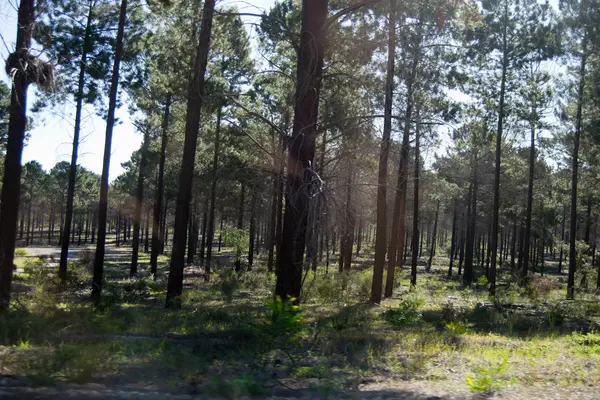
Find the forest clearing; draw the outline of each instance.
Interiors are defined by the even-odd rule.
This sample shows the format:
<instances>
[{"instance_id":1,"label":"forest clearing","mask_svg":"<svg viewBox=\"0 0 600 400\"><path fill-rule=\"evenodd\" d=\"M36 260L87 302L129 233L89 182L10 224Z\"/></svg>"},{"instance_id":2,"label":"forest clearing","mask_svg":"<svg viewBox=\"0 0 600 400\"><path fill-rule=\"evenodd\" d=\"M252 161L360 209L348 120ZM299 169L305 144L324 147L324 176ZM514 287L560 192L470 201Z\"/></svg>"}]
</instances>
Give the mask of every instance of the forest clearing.
<instances>
[{"instance_id":1,"label":"forest clearing","mask_svg":"<svg viewBox=\"0 0 600 400\"><path fill-rule=\"evenodd\" d=\"M597 247L600 221L600 119L600 3L596 0L539 1L535 0L255 0L11 0L0 12L6 75L0 83L0 153L3 168L0 201L0 398L15 399L229 399L252 398L283 399L600 399L600 261ZM68 141L68 155L50 154L53 135Z\"/></svg>"}]
</instances>

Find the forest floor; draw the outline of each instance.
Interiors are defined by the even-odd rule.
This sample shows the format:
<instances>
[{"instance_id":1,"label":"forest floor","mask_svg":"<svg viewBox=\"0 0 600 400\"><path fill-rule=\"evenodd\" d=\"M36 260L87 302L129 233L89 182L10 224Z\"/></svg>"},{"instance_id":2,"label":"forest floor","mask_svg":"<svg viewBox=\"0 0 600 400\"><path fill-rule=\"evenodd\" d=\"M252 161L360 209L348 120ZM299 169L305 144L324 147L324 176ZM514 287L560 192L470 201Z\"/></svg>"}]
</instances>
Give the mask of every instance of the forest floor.
<instances>
[{"instance_id":1,"label":"forest floor","mask_svg":"<svg viewBox=\"0 0 600 400\"><path fill-rule=\"evenodd\" d=\"M356 269L347 275L337 273L337 266L306 274L303 297L299 310L290 303L270 300L275 278L260 266L237 276L230 265L230 254L220 254L209 284L200 267L187 267L182 310L164 310L167 259L162 257L158 281L148 278L148 255L142 254L140 277L128 279L129 253L113 251L106 262L106 280L101 307L93 307L88 300L93 253L84 250L70 265L70 281L61 288L48 258L20 257L14 283L14 302L10 312L0 317L0 399L157 399L222 398L317 399L456 399L479 398L514 399L600 399L600 303L595 293L580 291L576 301L564 301L565 276L557 276L554 263L546 264L546 277L535 276L526 287L518 287L509 270L502 269L496 301L489 301L485 278L466 289L457 277L447 278L447 259L437 258L430 274L420 268L417 287L409 291L408 270L402 270L393 297L376 306L367 305L371 287L371 259L357 258Z\"/></svg>"}]
</instances>

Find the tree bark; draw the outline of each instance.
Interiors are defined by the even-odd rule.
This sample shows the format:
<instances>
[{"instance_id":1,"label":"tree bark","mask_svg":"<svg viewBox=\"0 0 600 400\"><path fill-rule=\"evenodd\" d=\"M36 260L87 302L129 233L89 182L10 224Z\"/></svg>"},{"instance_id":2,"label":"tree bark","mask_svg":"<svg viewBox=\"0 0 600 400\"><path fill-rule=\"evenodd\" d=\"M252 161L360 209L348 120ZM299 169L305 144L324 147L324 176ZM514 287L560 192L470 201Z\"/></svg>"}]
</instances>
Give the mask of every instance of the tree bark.
<instances>
[{"instance_id":1,"label":"tree bark","mask_svg":"<svg viewBox=\"0 0 600 400\"><path fill-rule=\"evenodd\" d=\"M215 226L215 209L217 185L217 177L220 147L220 139L221 119L222 107L217 108L217 121L215 134L215 138L213 160L213 165L211 181L210 201L208 217L208 225L206 241L206 250L205 267L207 276L210 276L212 254Z\"/></svg>"},{"instance_id":2,"label":"tree bark","mask_svg":"<svg viewBox=\"0 0 600 400\"><path fill-rule=\"evenodd\" d=\"M99 217L97 245L94 263L94 268L92 288L92 298L96 304L99 304L101 297L104 267L105 244L106 240L106 226L108 206L109 173L113 127L115 122L115 116L118 88L120 64L123 50L123 44L124 32L127 8L127 0L121 0L118 30L117 34L114 61L110 86L109 103L105 140L100 192L100 198L98 208Z\"/></svg>"},{"instance_id":3,"label":"tree bark","mask_svg":"<svg viewBox=\"0 0 600 400\"><path fill-rule=\"evenodd\" d=\"M440 202L438 199L437 204L435 218L431 241L431 245L428 263L427 264L427 272L430 272L434 256L435 256L436 248L437 230L439 214Z\"/></svg>"},{"instance_id":4,"label":"tree bark","mask_svg":"<svg viewBox=\"0 0 600 400\"><path fill-rule=\"evenodd\" d=\"M419 255L418 249L419 233L419 175L420 165L419 161L420 155L420 146L419 148L420 134L419 124L417 120L415 132L414 171L414 180L413 187L414 185L413 206L413 222L412 243L413 253L412 251L411 272L411 286L415 286L417 278L417 263Z\"/></svg>"},{"instance_id":5,"label":"tree bark","mask_svg":"<svg viewBox=\"0 0 600 400\"><path fill-rule=\"evenodd\" d=\"M573 147L572 160L571 197L570 235L568 281L567 284L567 299L574 299L574 284L576 265L576 250L577 228L577 199L578 161L581 129L582 127L582 112L585 82L586 54L586 46L587 38L584 34L579 76L580 74L578 93L576 119L576 124Z\"/></svg>"},{"instance_id":6,"label":"tree bark","mask_svg":"<svg viewBox=\"0 0 600 400\"><path fill-rule=\"evenodd\" d=\"M386 74L383 135L381 145L379 157L377 200L377 220L374 268L372 285L371 302L377 304L381 302L383 279L383 273L385 265L385 261L387 240L387 188L389 152L391 141L393 93L394 89L394 81L396 38L396 0L390 0L388 20L388 54Z\"/></svg>"},{"instance_id":7,"label":"tree bark","mask_svg":"<svg viewBox=\"0 0 600 400\"><path fill-rule=\"evenodd\" d=\"M160 244L159 233L161 221L162 207L164 188L164 173L166 157L166 149L168 138L168 134L171 100L171 95L169 92L166 97L162 126L161 145L161 150L159 162L159 169L155 203L152 224L152 236L151 257L150 261L151 265L151 272L155 280L157 277L157 263L158 255L160 252Z\"/></svg>"},{"instance_id":8,"label":"tree bark","mask_svg":"<svg viewBox=\"0 0 600 400\"><path fill-rule=\"evenodd\" d=\"M29 51L31 47L33 26L35 22L35 9L34 0L21 0L18 11L18 24L15 53L11 54L7 62L7 69L13 72L8 130L8 137L4 165L4 172L0 206L0 314L9 308L14 256L19 210L21 179L21 160L27 121L26 111L27 90L30 82L27 71L23 69L30 55Z\"/></svg>"},{"instance_id":9,"label":"tree bark","mask_svg":"<svg viewBox=\"0 0 600 400\"><path fill-rule=\"evenodd\" d=\"M449 264L448 273L448 277L452 276L453 263L454 259L455 250L457 243L456 230L457 226L457 207L455 202L455 204L453 214L452 230L451 239L450 257Z\"/></svg>"},{"instance_id":10,"label":"tree bark","mask_svg":"<svg viewBox=\"0 0 600 400\"><path fill-rule=\"evenodd\" d=\"M303 0L302 25L297 71L295 113L292 137L289 144L286 201L281 250L276 287L276 295L283 299L291 296L298 299L300 295L307 225L307 215L311 193L309 187L313 180L312 166L314 162L316 127L318 115L318 108L324 53L324 44L326 36L328 7L328 0Z\"/></svg>"},{"instance_id":11,"label":"tree bark","mask_svg":"<svg viewBox=\"0 0 600 400\"><path fill-rule=\"evenodd\" d=\"M167 291L166 306L170 308L180 308L183 285L183 273L185 257L186 233L190 205L192 184L199 126L205 88L205 76L209 53L215 0L205 0L203 8L199 42L194 67L194 76L189 84L184 146L179 188L175 218L175 222L171 261Z\"/></svg>"},{"instance_id":12,"label":"tree bark","mask_svg":"<svg viewBox=\"0 0 600 400\"><path fill-rule=\"evenodd\" d=\"M133 240L132 257L130 272L130 276L134 276L137 274L138 264L141 218L143 204L145 175L147 167L147 156L150 138L149 135L149 128L145 127L143 142L140 157L141 157L139 166L138 177L134 215Z\"/></svg>"}]
</instances>

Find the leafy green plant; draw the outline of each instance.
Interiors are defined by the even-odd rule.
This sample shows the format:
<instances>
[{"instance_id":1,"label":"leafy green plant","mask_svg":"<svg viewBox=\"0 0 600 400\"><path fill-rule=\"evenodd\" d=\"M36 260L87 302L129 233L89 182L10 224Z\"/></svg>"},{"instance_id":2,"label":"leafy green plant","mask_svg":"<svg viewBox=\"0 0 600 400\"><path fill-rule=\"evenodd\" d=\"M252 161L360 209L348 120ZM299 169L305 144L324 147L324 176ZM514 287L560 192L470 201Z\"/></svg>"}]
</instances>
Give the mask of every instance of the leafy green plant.
<instances>
[{"instance_id":1,"label":"leafy green plant","mask_svg":"<svg viewBox=\"0 0 600 400\"><path fill-rule=\"evenodd\" d=\"M240 283L238 278L238 274L234 271L229 269L222 272L219 276L219 280L217 286L224 299L228 303L232 303L234 293L239 289Z\"/></svg>"},{"instance_id":2,"label":"leafy green plant","mask_svg":"<svg viewBox=\"0 0 600 400\"><path fill-rule=\"evenodd\" d=\"M226 247L232 247L234 251L234 261L239 268L239 264L240 265L243 255L246 254L249 248L249 236L247 231L242 229L234 228L230 226L227 226L220 232L223 238Z\"/></svg>"},{"instance_id":3,"label":"leafy green plant","mask_svg":"<svg viewBox=\"0 0 600 400\"><path fill-rule=\"evenodd\" d=\"M299 307L295 303L297 299L290 297L283 301L279 295L273 300L268 300L266 303L266 309L268 314L270 314L270 318L268 323L262 325L263 331L274 337L286 337L290 340L292 340L294 334L301 330L304 324L304 316Z\"/></svg>"},{"instance_id":4,"label":"leafy green plant","mask_svg":"<svg viewBox=\"0 0 600 400\"><path fill-rule=\"evenodd\" d=\"M395 326L407 326L416 324L421 320L422 316L418 309L418 302L414 298L410 298L403 299L397 307L392 309L386 310L382 315L387 322Z\"/></svg>"},{"instance_id":5,"label":"leafy green plant","mask_svg":"<svg viewBox=\"0 0 600 400\"><path fill-rule=\"evenodd\" d=\"M482 286L484 286L488 284L489 282L486 276L484 274L477 279L477 285Z\"/></svg>"},{"instance_id":6,"label":"leafy green plant","mask_svg":"<svg viewBox=\"0 0 600 400\"><path fill-rule=\"evenodd\" d=\"M477 370L474 376L467 376L467 382L472 392L482 392L491 393L500 389L504 385L508 383L512 383L514 379L508 380L502 379L502 375L505 373L508 362L505 357L500 364L487 367L482 367Z\"/></svg>"},{"instance_id":7,"label":"leafy green plant","mask_svg":"<svg viewBox=\"0 0 600 400\"><path fill-rule=\"evenodd\" d=\"M466 333L467 331L467 327L463 324L461 322L453 321L447 324L446 325L446 329L447 327L448 331L455 335L461 335Z\"/></svg>"}]
</instances>

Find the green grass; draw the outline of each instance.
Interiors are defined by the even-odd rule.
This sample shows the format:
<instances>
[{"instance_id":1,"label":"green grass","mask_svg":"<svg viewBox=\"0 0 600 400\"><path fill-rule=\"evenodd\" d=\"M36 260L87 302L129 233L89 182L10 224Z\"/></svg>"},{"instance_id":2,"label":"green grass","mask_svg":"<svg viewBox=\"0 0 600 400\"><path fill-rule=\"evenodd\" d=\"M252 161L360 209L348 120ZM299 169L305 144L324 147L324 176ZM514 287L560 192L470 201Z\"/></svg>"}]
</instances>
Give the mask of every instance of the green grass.
<instances>
[{"instance_id":1,"label":"green grass","mask_svg":"<svg viewBox=\"0 0 600 400\"><path fill-rule=\"evenodd\" d=\"M375 307L367 305L372 271L367 269L339 277L332 267L327 277L321 267L315 278L311 273L305 283L305 293L299 310L272 302L273 277L260 266L238 276L218 267L207 284L197 270L189 270L181 310L164 310L167 259L161 257L160 276L156 282L150 277L144 255L138 278L127 278L129 259L107 262L102 306L94 309L88 300L91 272L85 263L71 263L69 284L61 290L54 269L44 267L41 260L27 262L24 273L16 273L17 281L31 290L19 293L12 309L0 317L0 373L20 377L35 385L51 385L59 381L87 382L118 377L119 381L135 384L153 381L166 390L182 390L223 397L258 396L289 383L299 390L320 392L324 397L337 391L355 390L363 376L377 376L398 381L445 382L468 396L469 391L500 391L509 386L542 384L563 387L573 385L596 385L600 378L600 334L590 331L584 332L573 317L595 319L600 313L594 293L579 296L587 301L559 302L559 281L534 280L529 288L516 287L505 272L497 298L498 304L517 303L522 309L504 309L489 302L483 279L471 288L464 288L458 280L446 278L443 265L440 273L419 274L417 287L409 290L407 271L400 271L394 297Z\"/></svg>"}]
</instances>

